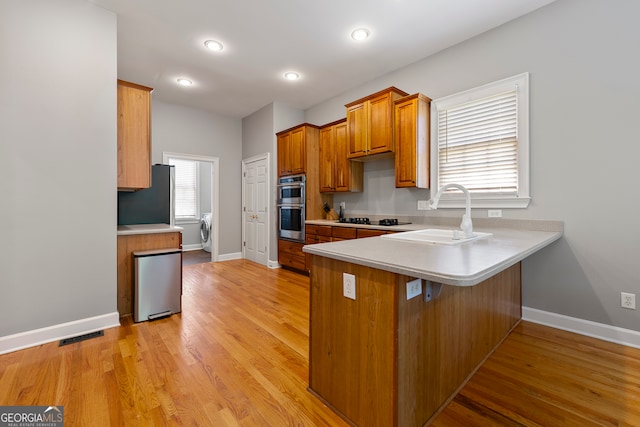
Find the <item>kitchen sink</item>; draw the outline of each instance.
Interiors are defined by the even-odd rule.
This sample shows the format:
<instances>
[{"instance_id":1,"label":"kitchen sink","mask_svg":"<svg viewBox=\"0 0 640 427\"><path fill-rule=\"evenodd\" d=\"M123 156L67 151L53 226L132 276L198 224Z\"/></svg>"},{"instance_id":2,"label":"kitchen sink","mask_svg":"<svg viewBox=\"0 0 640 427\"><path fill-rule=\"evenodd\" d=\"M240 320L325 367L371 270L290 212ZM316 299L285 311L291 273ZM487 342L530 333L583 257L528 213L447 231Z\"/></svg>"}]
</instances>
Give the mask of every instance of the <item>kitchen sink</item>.
<instances>
[{"instance_id":1,"label":"kitchen sink","mask_svg":"<svg viewBox=\"0 0 640 427\"><path fill-rule=\"evenodd\" d=\"M403 232L383 235L381 238L393 240L401 240L413 242L434 244L455 245L461 244L481 239L488 238L493 233L474 232L472 237L465 238L464 234L461 230L445 229L425 229L415 231Z\"/></svg>"}]
</instances>

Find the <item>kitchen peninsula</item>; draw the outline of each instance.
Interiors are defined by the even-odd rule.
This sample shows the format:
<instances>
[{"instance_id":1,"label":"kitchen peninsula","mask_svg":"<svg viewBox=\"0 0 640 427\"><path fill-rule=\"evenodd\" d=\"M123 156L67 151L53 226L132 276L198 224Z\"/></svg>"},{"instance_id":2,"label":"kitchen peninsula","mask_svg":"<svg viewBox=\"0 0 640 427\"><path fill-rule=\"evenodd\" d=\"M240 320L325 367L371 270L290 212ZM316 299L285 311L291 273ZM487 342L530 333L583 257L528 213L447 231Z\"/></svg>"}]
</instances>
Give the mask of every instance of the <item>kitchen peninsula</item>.
<instances>
[{"instance_id":1,"label":"kitchen peninsula","mask_svg":"<svg viewBox=\"0 0 640 427\"><path fill-rule=\"evenodd\" d=\"M457 245L418 243L376 237L307 245L303 251L311 255L309 389L352 424L363 426L421 426L430 421L501 342L521 318L521 260L562 237L562 223L551 221L510 221L481 223L476 221L477 230L493 234L488 238ZM355 299L344 297L343 274L354 289ZM440 227L422 224L411 224L402 231Z\"/></svg>"}]
</instances>

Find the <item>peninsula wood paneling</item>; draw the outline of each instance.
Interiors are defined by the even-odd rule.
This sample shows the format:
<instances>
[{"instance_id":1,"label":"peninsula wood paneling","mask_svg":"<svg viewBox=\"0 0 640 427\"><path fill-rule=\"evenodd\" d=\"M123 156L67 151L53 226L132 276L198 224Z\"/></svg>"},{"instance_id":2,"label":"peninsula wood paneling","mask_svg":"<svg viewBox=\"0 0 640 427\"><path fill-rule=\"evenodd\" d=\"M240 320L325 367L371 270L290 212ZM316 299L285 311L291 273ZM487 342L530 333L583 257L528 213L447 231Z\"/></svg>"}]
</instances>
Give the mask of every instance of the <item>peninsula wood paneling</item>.
<instances>
[{"instance_id":1,"label":"peninsula wood paneling","mask_svg":"<svg viewBox=\"0 0 640 427\"><path fill-rule=\"evenodd\" d=\"M472 287L443 286L440 295L431 301L424 301L424 295L407 300L405 284L414 278L313 255L311 268L310 341L310 389L351 422L364 426L422 426L438 411L500 342L521 317L520 300L520 264L516 265L486 281ZM342 272L356 275L356 301L343 297Z\"/></svg>"},{"instance_id":2,"label":"peninsula wood paneling","mask_svg":"<svg viewBox=\"0 0 640 427\"><path fill-rule=\"evenodd\" d=\"M168 233L138 234L128 235L120 235L117 239L117 278L118 283L117 298L117 305L118 311L121 317L133 314L133 290L135 282L135 267L132 253L136 251L171 248L182 249L182 236L181 232L170 232Z\"/></svg>"}]
</instances>

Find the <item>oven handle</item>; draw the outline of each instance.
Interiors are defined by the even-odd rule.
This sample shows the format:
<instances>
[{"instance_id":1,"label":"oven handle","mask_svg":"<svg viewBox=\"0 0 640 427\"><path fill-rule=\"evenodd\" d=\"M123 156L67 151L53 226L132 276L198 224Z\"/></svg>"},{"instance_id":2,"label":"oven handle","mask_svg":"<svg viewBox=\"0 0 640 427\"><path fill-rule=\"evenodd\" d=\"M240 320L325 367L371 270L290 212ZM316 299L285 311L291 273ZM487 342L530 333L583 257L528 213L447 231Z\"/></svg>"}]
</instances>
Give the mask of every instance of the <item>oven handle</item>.
<instances>
[{"instance_id":1,"label":"oven handle","mask_svg":"<svg viewBox=\"0 0 640 427\"><path fill-rule=\"evenodd\" d=\"M277 187L288 187L293 188L304 187L306 183L302 182L292 182L294 183L289 183L277 184Z\"/></svg>"},{"instance_id":2,"label":"oven handle","mask_svg":"<svg viewBox=\"0 0 640 427\"><path fill-rule=\"evenodd\" d=\"M284 207L287 208L299 208L303 210L305 209L305 204L277 204L277 207L280 208Z\"/></svg>"}]
</instances>

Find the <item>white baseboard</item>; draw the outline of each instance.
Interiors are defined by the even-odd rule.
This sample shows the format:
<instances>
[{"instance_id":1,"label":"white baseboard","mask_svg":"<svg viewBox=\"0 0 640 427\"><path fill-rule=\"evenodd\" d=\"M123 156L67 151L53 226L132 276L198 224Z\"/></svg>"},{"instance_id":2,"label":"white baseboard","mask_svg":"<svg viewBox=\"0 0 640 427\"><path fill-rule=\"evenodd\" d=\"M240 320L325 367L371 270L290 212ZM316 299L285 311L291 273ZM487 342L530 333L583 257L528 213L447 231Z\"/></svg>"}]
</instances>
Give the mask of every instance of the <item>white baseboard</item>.
<instances>
[{"instance_id":1,"label":"white baseboard","mask_svg":"<svg viewBox=\"0 0 640 427\"><path fill-rule=\"evenodd\" d=\"M238 253L220 254L218 257L218 261L225 261L229 260L242 259L242 252L236 252Z\"/></svg>"},{"instance_id":2,"label":"white baseboard","mask_svg":"<svg viewBox=\"0 0 640 427\"><path fill-rule=\"evenodd\" d=\"M631 347L640 348L640 332L572 317L522 306L522 319L528 321L567 331L572 332Z\"/></svg>"},{"instance_id":3,"label":"white baseboard","mask_svg":"<svg viewBox=\"0 0 640 427\"><path fill-rule=\"evenodd\" d=\"M189 245L183 245L182 250L184 251L182 252L189 251L202 250L203 248L202 244L191 244Z\"/></svg>"},{"instance_id":4,"label":"white baseboard","mask_svg":"<svg viewBox=\"0 0 640 427\"><path fill-rule=\"evenodd\" d=\"M119 317L119 312L115 312L102 315L38 329L21 333L0 337L0 354L3 354L47 343L94 332L108 328L120 326Z\"/></svg>"},{"instance_id":5,"label":"white baseboard","mask_svg":"<svg viewBox=\"0 0 640 427\"><path fill-rule=\"evenodd\" d=\"M278 261L269 260L268 263L268 268L273 269L281 268L281 266Z\"/></svg>"}]
</instances>

